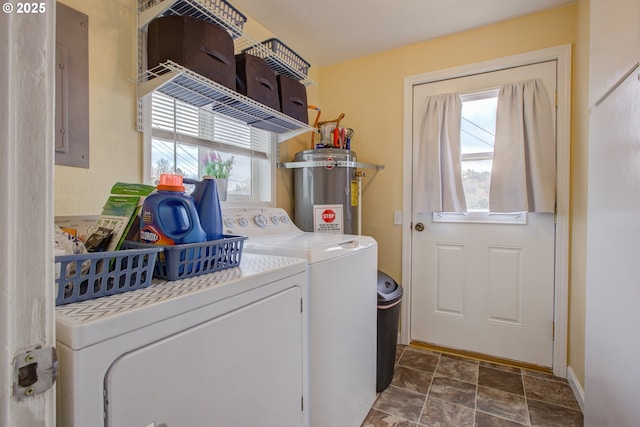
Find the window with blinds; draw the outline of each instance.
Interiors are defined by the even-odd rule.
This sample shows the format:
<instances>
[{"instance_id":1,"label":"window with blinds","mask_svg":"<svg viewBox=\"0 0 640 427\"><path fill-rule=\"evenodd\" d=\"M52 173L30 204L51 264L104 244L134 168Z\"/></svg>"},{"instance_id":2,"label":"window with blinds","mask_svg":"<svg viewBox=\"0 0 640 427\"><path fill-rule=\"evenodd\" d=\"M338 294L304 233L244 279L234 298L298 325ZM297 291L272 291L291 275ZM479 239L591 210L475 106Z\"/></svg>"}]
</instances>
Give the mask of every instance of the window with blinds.
<instances>
[{"instance_id":1,"label":"window with blinds","mask_svg":"<svg viewBox=\"0 0 640 427\"><path fill-rule=\"evenodd\" d=\"M224 160L233 158L233 165L228 180L228 194L230 198L237 197L259 201L271 201L271 191L272 169L276 167L272 154L274 138L271 132L254 128L243 123L215 113L210 107L197 108L155 91L152 95L151 108L151 134L150 179L154 180L162 173L178 173L190 178L200 179L206 170L203 161L208 152L215 152Z\"/></svg>"}]
</instances>

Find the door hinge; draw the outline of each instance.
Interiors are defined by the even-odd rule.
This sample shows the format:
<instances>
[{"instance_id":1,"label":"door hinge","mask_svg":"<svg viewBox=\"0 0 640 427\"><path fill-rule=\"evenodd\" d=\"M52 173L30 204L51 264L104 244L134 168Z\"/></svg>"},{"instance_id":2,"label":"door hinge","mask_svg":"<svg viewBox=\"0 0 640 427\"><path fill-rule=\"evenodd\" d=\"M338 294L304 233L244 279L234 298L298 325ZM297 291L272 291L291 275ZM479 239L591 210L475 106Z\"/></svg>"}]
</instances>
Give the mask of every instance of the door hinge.
<instances>
[{"instance_id":1,"label":"door hinge","mask_svg":"<svg viewBox=\"0 0 640 427\"><path fill-rule=\"evenodd\" d=\"M301 396L301 411L304 411L304 398L305 397Z\"/></svg>"},{"instance_id":2,"label":"door hinge","mask_svg":"<svg viewBox=\"0 0 640 427\"><path fill-rule=\"evenodd\" d=\"M303 300L301 297L300 302L300 312L303 313Z\"/></svg>"},{"instance_id":3,"label":"door hinge","mask_svg":"<svg viewBox=\"0 0 640 427\"><path fill-rule=\"evenodd\" d=\"M50 347L42 348L39 346L16 356L13 361L14 369L14 378L13 383L14 397L18 400L23 400L46 391L54 385L57 378L58 362L55 347Z\"/></svg>"}]
</instances>

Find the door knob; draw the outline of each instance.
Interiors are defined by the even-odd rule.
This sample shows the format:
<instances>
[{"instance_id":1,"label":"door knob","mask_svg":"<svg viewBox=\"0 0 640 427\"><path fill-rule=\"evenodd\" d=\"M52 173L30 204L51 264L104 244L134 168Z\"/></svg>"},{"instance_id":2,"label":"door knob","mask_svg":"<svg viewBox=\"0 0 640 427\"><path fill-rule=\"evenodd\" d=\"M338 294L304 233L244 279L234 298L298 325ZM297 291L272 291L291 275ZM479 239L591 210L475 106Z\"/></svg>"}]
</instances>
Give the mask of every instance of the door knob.
<instances>
[{"instance_id":1,"label":"door knob","mask_svg":"<svg viewBox=\"0 0 640 427\"><path fill-rule=\"evenodd\" d=\"M415 226L415 230L419 232L422 232L425 228L423 223L417 223Z\"/></svg>"}]
</instances>

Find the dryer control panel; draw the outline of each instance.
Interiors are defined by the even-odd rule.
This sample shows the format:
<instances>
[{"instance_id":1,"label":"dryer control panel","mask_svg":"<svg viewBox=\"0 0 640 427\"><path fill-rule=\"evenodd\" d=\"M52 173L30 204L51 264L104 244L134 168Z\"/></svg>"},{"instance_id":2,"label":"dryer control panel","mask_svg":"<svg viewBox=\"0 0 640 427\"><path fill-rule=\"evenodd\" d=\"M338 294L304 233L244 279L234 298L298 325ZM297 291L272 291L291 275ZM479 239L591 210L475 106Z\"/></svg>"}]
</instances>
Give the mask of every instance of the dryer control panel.
<instances>
[{"instance_id":1,"label":"dryer control panel","mask_svg":"<svg viewBox=\"0 0 640 427\"><path fill-rule=\"evenodd\" d=\"M222 207L223 221L223 228L225 234L249 236L249 238L279 234L294 234L302 232L292 221L284 209L278 208L254 208L250 207L244 208L232 207L226 208Z\"/></svg>"}]
</instances>

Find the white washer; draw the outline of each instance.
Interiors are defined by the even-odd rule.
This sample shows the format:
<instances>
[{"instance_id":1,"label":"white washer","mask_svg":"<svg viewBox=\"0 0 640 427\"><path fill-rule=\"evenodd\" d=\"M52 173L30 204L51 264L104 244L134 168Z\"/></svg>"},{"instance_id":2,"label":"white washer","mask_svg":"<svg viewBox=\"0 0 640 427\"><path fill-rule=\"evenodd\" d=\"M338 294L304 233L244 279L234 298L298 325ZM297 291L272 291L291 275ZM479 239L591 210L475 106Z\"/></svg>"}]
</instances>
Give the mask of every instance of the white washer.
<instances>
[{"instance_id":1,"label":"white washer","mask_svg":"<svg viewBox=\"0 0 640 427\"><path fill-rule=\"evenodd\" d=\"M309 315L310 421L311 427L360 427L376 397L377 277L377 243L372 237L362 236L303 232L295 226L283 209L275 208L229 208L223 208L225 233L249 236L244 246L246 252L286 256L306 259L308 264Z\"/></svg>"},{"instance_id":2,"label":"white washer","mask_svg":"<svg viewBox=\"0 0 640 427\"><path fill-rule=\"evenodd\" d=\"M302 403L307 397L307 376L306 263L299 259L248 254L244 253L239 267L176 281L153 280L150 287L117 295L56 307L56 317L59 363L58 396L58 425L66 427L106 426L121 427L219 426L232 427L263 426L307 426L308 417Z\"/></svg>"}]
</instances>

